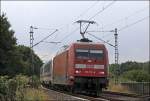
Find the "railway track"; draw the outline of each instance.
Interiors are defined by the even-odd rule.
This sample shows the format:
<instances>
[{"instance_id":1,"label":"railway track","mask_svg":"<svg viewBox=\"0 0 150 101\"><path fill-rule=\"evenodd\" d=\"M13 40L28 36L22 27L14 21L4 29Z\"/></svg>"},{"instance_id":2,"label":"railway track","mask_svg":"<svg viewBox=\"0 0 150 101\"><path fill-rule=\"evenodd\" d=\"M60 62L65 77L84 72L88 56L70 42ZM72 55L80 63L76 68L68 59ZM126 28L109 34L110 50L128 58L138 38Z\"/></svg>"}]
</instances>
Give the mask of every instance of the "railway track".
<instances>
[{"instance_id":1,"label":"railway track","mask_svg":"<svg viewBox=\"0 0 150 101\"><path fill-rule=\"evenodd\" d=\"M62 100L72 101L70 100L77 101L110 101L102 98L100 99L95 99L94 97L90 96L88 96L80 94L73 94L69 92L65 91L56 90L55 88L55 90L53 89L46 88L42 86L42 89L46 90L50 92L54 92L58 94L60 94L60 96L59 97L63 95L63 96L68 96L68 95L71 97L67 97L71 99L64 99ZM76 99L74 99L70 98L72 97ZM62 97L64 98L66 97ZM57 100L57 99L56 98L56 100Z\"/></svg>"},{"instance_id":2,"label":"railway track","mask_svg":"<svg viewBox=\"0 0 150 101\"><path fill-rule=\"evenodd\" d=\"M121 93L117 92L105 91L104 90L100 96L102 98L112 101L150 101L148 96L142 96L134 94Z\"/></svg>"},{"instance_id":3,"label":"railway track","mask_svg":"<svg viewBox=\"0 0 150 101\"><path fill-rule=\"evenodd\" d=\"M87 101L150 101L149 96L141 96L133 94L120 93L116 92L106 91L102 92L102 93L99 97L88 95L82 94L84 93L80 94L82 93L77 93L73 94L69 92L57 90L45 88L44 87L42 88L50 91L52 91L62 94L64 94L64 96L68 95L73 97L77 99L75 100L84 101L82 100Z\"/></svg>"},{"instance_id":4,"label":"railway track","mask_svg":"<svg viewBox=\"0 0 150 101\"><path fill-rule=\"evenodd\" d=\"M148 95L147 97L133 94L121 93L113 92L109 91L106 91L102 92L100 96L96 97L98 96L85 95L81 94L76 94L74 95L82 98L86 98L90 100L91 101L150 101L148 98Z\"/></svg>"}]
</instances>

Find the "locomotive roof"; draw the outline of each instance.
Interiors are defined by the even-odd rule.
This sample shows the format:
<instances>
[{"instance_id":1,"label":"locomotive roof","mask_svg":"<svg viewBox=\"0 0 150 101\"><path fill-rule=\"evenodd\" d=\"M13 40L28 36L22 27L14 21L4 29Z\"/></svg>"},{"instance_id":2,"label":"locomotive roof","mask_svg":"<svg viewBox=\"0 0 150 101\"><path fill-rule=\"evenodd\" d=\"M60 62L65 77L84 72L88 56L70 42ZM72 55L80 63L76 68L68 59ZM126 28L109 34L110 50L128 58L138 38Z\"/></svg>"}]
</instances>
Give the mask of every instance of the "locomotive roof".
<instances>
[{"instance_id":1,"label":"locomotive roof","mask_svg":"<svg viewBox=\"0 0 150 101\"><path fill-rule=\"evenodd\" d=\"M55 54L57 55L69 49L69 47L75 44L80 45L99 45L104 46L104 44L97 42L75 42L69 45L65 45L65 48L64 46Z\"/></svg>"},{"instance_id":2,"label":"locomotive roof","mask_svg":"<svg viewBox=\"0 0 150 101\"><path fill-rule=\"evenodd\" d=\"M72 43L72 45L74 44L83 45L81 44L88 45L105 45L103 43L95 42L74 42L76 43Z\"/></svg>"}]
</instances>

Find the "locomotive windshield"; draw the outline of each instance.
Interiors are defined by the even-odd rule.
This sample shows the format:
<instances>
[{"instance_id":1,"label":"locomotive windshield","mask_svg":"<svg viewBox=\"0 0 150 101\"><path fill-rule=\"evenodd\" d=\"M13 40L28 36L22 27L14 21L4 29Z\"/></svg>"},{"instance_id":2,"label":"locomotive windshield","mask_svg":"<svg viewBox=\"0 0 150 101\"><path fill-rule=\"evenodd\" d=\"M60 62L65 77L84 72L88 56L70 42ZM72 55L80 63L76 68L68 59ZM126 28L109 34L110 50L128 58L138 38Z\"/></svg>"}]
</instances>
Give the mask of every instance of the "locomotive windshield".
<instances>
[{"instance_id":1,"label":"locomotive windshield","mask_svg":"<svg viewBox=\"0 0 150 101\"><path fill-rule=\"evenodd\" d=\"M76 57L79 58L87 59L88 58L89 50L81 49L76 49Z\"/></svg>"},{"instance_id":2,"label":"locomotive windshield","mask_svg":"<svg viewBox=\"0 0 150 101\"><path fill-rule=\"evenodd\" d=\"M90 50L89 58L90 57L91 58L98 59L102 59L103 55L103 50Z\"/></svg>"},{"instance_id":3,"label":"locomotive windshield","mask_svg":"<svg viewBox=\"0 0 150 101\"><path fill-rule=\"evenodd\" d=\"M92 59L90 58L95 59L102 59L103 57L103 50L99 50L89 49L91 50L85 49L76 49L76 57L82 59Z\"/></svg>"}]
</instances>

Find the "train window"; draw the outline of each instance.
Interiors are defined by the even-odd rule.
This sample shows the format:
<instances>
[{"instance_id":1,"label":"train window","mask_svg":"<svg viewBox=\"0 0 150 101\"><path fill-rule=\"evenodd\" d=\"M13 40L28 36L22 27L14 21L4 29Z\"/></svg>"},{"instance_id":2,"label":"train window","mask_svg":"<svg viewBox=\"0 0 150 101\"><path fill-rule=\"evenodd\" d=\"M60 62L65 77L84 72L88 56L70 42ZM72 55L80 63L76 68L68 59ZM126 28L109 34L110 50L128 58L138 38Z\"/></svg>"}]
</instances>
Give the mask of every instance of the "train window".
<instances>
[{"instance_id":1,"label":"train window","mask_svg":"<svg viewBox=\"0 0 150 101\"><path fill-rule=\"evenodd\" d=\"M85 59L89 58L89 50L83 49L76 49L76 57L79 58Z\"/></svg>"},{"instance_id":2,"label":"train window","mask_svg":"<svg viewBox=\"0 0 150 101\"><path fill-rule=\"evenodd\" d=\"M98 59L102 59L103 57L103 50L90 50L90 55L89 53L90 58Z\"/></svg>"}]
</instances>

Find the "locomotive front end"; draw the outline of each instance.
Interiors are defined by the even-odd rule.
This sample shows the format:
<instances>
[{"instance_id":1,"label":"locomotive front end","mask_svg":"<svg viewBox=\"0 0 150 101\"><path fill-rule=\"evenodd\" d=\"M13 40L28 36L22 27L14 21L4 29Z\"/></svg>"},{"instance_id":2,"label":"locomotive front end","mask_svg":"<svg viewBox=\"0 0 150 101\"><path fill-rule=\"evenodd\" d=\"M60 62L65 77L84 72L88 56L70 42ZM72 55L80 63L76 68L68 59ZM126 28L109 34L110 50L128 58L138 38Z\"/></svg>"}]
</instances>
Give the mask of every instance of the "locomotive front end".
<instances>
[{"instance_id":1,"label":"locomotive front end","mask_svg":"<svg viewBox=\"0 0 150 101\"><path fill-rule=\"evenodd\" d=\"M74 59L74 70L75 84L74 84L76 89L80 89L85 91L97 93L97 94L101 92L102 88L106 88L108 84L107 76L108 76L107 70L108 64L108 55L107 50L103 44L99 44L89 43L85 44L86 43L82 44L75 44L74 47L74 54L75 52Z\"/></svg>"}]
</instances>

